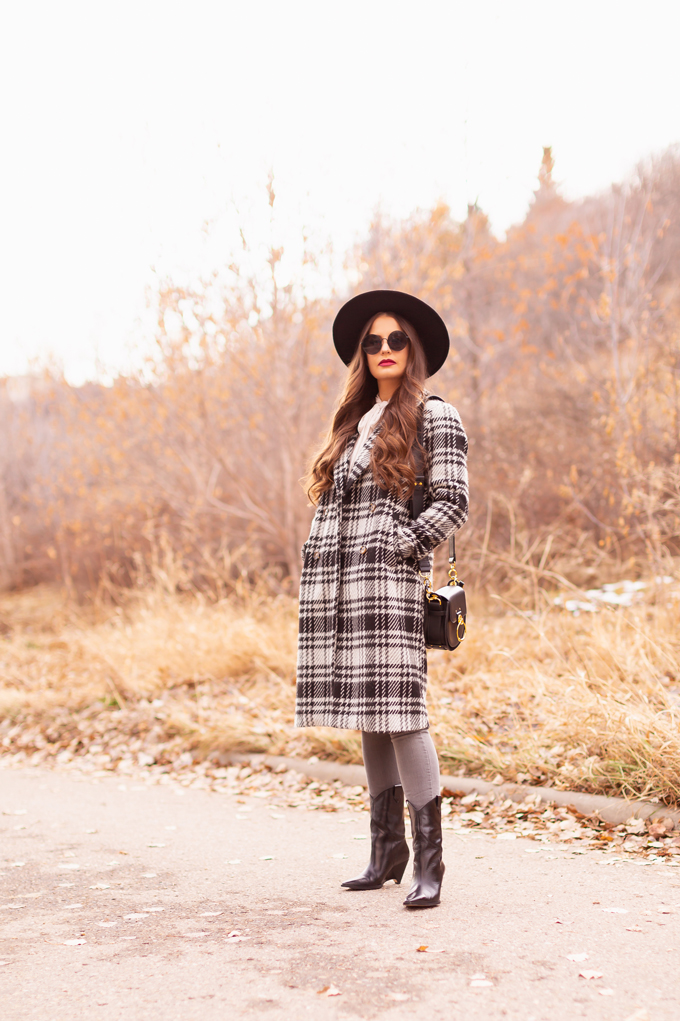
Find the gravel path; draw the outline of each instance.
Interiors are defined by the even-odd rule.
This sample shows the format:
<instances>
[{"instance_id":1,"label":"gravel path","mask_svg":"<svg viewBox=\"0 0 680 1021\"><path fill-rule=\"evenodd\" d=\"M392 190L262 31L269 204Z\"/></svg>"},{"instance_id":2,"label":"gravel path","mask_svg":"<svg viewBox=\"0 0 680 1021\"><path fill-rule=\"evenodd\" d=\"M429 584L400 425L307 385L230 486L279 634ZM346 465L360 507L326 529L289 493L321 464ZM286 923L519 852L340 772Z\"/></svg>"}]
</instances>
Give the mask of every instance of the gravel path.
<instances>
[{"instance_id":1,"label":"gravel path","mask_svg":"<svg viewBox=\"0 0 680 1021\"><path fill-rule=\"evenodd\" d=\"M271 805L266 798L105 777L63 774L40 768L0 769L0 999L3 1021L158 1021L230 1021L239 1018L445 1018L571 1021L581 1018L623 1021L676 1021L680 1016L680 873L669 865L556 843L541 844L509 834L446 830L444 901L438 909L416 913L401 908L405 890L390 883L381 891L351 894L338 884L363 868L368 851L368 815L342 806L337 813Z\"/></svg>"}]
</instances>

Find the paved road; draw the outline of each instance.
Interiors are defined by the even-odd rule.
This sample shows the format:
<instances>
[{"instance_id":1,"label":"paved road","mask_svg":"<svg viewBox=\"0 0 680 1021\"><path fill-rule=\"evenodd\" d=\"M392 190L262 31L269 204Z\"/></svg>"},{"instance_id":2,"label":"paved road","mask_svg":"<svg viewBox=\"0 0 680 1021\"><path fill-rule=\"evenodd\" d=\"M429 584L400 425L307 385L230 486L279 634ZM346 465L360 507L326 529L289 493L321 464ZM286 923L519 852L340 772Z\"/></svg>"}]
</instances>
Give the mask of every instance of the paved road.
<instances>
[{"instance_id":1,"label":"paved road","mask_svg":"<svg viewBox=\"0 0 680 1021\"><path fill-rule=\"evenodd\" d=\"M3 1021L207 1021L259 1017L267 1019L446 1018L563 1021L578 1019L677 1021L680 1017L680 871L665 865L611 864L597 851L574 856L569 848L474 834L446 833L447 871L441 908L410 913L401 907L404 890L389 883L381 892L344 892L338 884L362 868L368 847L368 815L274 808L261 798L241 799L200 790L141 785L111 777L95 780L36 769L0 770L0 977L0 1011ZM334 985L341 995L329 997L316 991ZM581 970L601 972L603 978L581 979ZM586 961L569 961L566 955L587 953ZM444 953L418 953L421 944Z\"/></svg>"}]
</instances>

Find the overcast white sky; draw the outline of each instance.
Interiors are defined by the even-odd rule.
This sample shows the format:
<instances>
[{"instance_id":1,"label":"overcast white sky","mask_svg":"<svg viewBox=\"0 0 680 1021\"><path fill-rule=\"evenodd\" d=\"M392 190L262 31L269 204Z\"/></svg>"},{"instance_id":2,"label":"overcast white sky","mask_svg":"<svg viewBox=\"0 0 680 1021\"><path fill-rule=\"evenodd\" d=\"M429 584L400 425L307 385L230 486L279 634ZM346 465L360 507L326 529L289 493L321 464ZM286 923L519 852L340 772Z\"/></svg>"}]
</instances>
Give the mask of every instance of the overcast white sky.
<instances>
[{"instance_id":1,"label":"overcast white sky","mask_svg":"<svg viewBox=\"0 0 680 1021\"><path fill-rule=\"evenodd\" d=\"M0 25L0 87L2 91L0 185L0 307L2 311L0 373L23 373L31 360L57 356L75 383L95 374L97 357L114 366L125 364L127 346L144 335L145 290L162 274L184 277L226 262L237 245L237 219L254 242L266 239L264 186L270 166L276 177L278 237L294 251L305 226L318 244L329 238L338 253L363 234L375 205L400 216L444 198L461 217L469 200L478 199L499 232L525 215L544 145L552 145L563 194L576 198L626 176L641 157L680 141L680 4L675 0L419 0L347 0L340 4L301 0L224 0L34 3L14 3Z\"/></svg>"}]
</instances>

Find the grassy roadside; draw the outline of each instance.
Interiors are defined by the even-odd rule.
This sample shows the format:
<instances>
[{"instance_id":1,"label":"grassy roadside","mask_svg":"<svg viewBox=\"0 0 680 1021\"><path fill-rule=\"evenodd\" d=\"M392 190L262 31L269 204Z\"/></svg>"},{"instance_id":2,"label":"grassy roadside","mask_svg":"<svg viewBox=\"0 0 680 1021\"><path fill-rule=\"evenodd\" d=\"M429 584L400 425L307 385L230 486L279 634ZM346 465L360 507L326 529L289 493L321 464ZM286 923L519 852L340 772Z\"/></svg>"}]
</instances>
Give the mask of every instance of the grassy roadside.
<instances>
[{"instance_id":1,"label":"grassy roadside","mask_svg":"<svg viewBox=\"0 0 680 1021\"><path fill-rule=\"evenodd\" d=\"M170 762L183 755L201 759L218 750L260 751L297 756L333 757L346 762L361 761L358 734L322 728L297 730L292 726L297 608L292 600L249 597L213 605L191 597L170 596L159 590L138 593L122 608L86 613L67 606L55 590L37 589L0 599L0 745L6 753L22 753L39 761L87 754L101 768L125 768L126 763ZM680 589L675 585L651 590L638 606L575 616L553 605L528 618L498 599L470 616L468 637L456 654L430 653L429 705L432 731L445 771L617 795L656 797L671 805L680 803Z\"/></svg>"}]
</instances>

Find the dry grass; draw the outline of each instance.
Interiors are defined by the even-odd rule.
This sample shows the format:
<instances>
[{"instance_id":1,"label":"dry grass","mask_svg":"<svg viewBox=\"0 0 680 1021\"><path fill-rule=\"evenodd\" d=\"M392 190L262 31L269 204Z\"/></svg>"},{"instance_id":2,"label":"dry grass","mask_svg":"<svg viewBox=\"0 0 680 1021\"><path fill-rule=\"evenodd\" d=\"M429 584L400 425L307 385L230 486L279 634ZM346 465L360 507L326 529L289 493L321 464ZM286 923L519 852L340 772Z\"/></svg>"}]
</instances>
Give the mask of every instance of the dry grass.
<instances>
[{"instance_id":1,"label":"dry grass","mask_svg":"<svg viewBox=\"0 0 680 1021\"><path fill-rule=\"evenodd\" d=\"M123 608L87 613L69 606L54 590L36 589L0 599L0 628L3 632L0 672L0 739L8 751L23 750L39 759L96 751L104 768L144 755L162 764L189 750L199 757L220 750L259 751L360 761L360 742L356 732L293 728L296 607L292 599L261 599L257 594L216 604L154 591L134 595ZM498 599L469 616L469 636L456 654L431 653L429 701L432 730L445 770L606 793L657 797L670 804L680 804L680 589L675 585L651 593L640 607L573 616L547 603L544 612L528 617Z\"/></svg>"}]
</instances>

